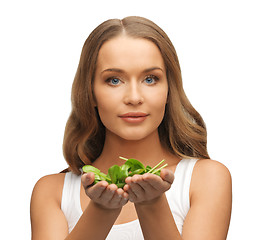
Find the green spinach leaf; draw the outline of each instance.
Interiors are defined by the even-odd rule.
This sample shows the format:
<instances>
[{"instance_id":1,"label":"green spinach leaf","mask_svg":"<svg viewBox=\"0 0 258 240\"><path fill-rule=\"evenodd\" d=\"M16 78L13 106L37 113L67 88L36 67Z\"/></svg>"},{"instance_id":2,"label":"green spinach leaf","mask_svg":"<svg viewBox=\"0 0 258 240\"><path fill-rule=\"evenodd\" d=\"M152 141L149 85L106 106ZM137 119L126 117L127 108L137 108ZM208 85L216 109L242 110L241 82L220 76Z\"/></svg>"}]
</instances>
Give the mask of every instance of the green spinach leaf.
<instances>
[{"instance_id":1,"label":"green spinach leaf","mask_svg":"<svg viewBox=\"0 0 258 240\"><path fill-rule=\"evenodd\" d=\"M150 166L146 166L146 167L139 161L133 158L127 159L123 157L118 157L126 161L123 165L120 166L116 165L111 166L108 170L108 174L107 175L103 173L98 169L94 167L91 165L84 165L82 169L84 173L93 172L95 176L94 184L95 184L100 181L106 181L110 184L114 183L115 184L116 184L118 188L123 188L125 184L125 180L128 176L132 176L136 174L152 173L157 175L160 176L160 173L161 169L167 166L167 164L163 165L162 167L158 168L165 160L163 160L154 167L152 169Z\"/></svg>"}]
</instances>

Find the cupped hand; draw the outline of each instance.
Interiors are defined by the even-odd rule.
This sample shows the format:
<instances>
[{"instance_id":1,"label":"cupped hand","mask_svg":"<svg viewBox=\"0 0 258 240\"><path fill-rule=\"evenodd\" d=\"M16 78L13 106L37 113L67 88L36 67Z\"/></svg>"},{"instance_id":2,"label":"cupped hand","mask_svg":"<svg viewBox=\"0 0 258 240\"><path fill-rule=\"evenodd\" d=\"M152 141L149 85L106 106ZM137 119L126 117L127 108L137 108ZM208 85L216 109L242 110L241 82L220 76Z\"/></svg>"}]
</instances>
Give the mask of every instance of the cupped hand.
<instances>
[{"instance_id":1,"label":"cupped hand","mask_svg":"<svg viewBox=\"0 0 258 240\"><path fill-rule=\"evenodd\" d=\"M94 173L85 173L87 174L83 174L81 178L82 184L85 190L86 195L93 201L98 204L102 207L108 209L113 209L120 208L125 205L128 201L128 193L126 193L123 189L119 188L114 184L110 184L110 185L105 181L101 181L93 185L94 179Z\"/></svg>"},{"instance_id":2,"label":"cupped hand","mask_svg":"<svg viewBox=\"0 0 258 240\"><path fill-rule=\"evenodd\" d=\"M160 175L160 177L157 175L149 173L146 173L142 175L135 175L131 177L126 178L125 180L126 184L123 189L129 194L129 199L131 202L143 204L147 204L152 202L159 198L160 196L170 188L174 180L174 175L172 171L167 169L162 169Z\"/></svg>"}]
</instances>

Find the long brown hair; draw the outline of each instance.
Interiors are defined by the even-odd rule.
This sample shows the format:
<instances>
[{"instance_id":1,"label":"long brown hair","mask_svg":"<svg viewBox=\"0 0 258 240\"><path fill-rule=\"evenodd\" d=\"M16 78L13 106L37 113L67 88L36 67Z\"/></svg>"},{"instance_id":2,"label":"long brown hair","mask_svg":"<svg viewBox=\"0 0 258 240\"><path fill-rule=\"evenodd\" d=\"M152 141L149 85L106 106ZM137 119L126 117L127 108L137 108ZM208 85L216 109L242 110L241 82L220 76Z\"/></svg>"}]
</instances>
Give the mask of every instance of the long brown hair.
<instances>
[{"instance_id":1,"label":"long brown hair","mask_svg":"<svg viewBox=\"0 0 258 240\"><path fill-rule=\"evenodd\" d=\"M164 118L159 127L159 133L160 139L163 145L167 150L180 157L188 158L192 157L201 158L209 158L207 151L207 134L205 125L201 116L193 107L186 96L182 84L181 71L177 55L173 45L164 31L150 20L140 17L128 17L121 20L117 19L107 20L94 29L85 42L82 51L77 71L73 82L71 99L72 101L72 111L66 125L63 144L63 148L64 156L72 171L78 174L80 173L80 169L83 165L92 163L101 153L103 148L105 137L105 129L99 118L98 112L94 104L93 83L98 54L103 43L123 33L130 37L139 38L143 38L151 41L157 45L162 55L165 64L168 83L169 88L168 93L168 101L165 112Z\"/></svg>"}]
</instances>

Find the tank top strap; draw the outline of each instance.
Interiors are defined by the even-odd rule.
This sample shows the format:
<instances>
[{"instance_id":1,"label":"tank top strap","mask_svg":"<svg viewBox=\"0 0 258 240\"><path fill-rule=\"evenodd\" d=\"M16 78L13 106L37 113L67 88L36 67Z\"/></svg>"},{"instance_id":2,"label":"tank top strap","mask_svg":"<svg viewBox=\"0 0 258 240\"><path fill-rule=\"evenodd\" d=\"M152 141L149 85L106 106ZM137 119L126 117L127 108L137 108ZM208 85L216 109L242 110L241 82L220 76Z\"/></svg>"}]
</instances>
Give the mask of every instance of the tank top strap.
<instances>
[{"instance_id":1,"label":"tank top strap","mask_svg":"<svg viewBox=\"0 0 258 240\"><path fill-rule=\"evenodd\" d=\"M80 199L81 180L81 176L79 174L79 176L71 172L67 172L65 175L63 188L61 205L61 209L63 212L65 216L69 221L68 222L69 232L71 231L76 224L80 217L82 212L81 208Z\"/></svg>"},{"instance_id":2,"label":"tank top strap","mask_svg":"<svg viewBox=\"0 0 258 240\"><path fill-rule=\"evenodd\" d=\"M192 174L195 164L198 160L199 159L182 159L178 164L175 171L175 175L174 173L175 178L173 183L170 189L166 193L167 198L174 218L180 232L181 234L183 225L186 216L190 208L190 200L189 193L191 181Z\"/></svg>"},{"instance_id":3,"label":"tank top strap","mask_svg":"<svg viewBox=\"0 0 258 240\"><path fill-rule=\"evenodd\" d=\"M189 194L191 181L192 175L193 170L196 163L198 159L182 159L179 163L176 169L175 176L175 180L177 177L179 181L181 186L182 192L181 191L182 196L183 204L184 202L184 207L185 209L189 209L190 207L190 201Z\"/></svg>"}]
</instances>

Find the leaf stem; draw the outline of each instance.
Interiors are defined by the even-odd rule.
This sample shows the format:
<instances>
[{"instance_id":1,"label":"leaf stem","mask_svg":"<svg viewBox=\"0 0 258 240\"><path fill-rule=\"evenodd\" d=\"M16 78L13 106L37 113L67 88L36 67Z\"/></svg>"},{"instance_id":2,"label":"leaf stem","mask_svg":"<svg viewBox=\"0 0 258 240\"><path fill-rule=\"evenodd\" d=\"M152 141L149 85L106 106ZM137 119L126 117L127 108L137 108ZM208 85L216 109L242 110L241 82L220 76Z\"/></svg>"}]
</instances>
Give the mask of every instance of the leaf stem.
<instances>
[{"instance_id":1,"label":"leaf stem","mask_svg":"<svg viewBox=\"0 0 258 240\"><path fill-rule=\"evenodd\" d=\"M111 182L112 181L111 178L106 177L106 180Z\"/></svg>"},{"instance_id":2,"label":"leaf stem","mask_svg":"<svg viewBox=\"0 0 258 240\"><path fill-rule=\"evenodd\" d=\"M146 173L153 173L154 170L162 164L165 160L163 158L163 160L151 169Z\"/></svg>"},{"instance_id":3,"label":"leaf stem","mask_svg":"<svg viewBox=\"0 0 258 240\"><path fill-rule=\"evenodd\" d=\"M157 169L153 172L152 173L154 174L167 166L169 165L167 164L164 165L158 169Z\"/></svg>"},{"instance_id":4,"label":"leaf stem","mask_svg":"<svg viewBox=\"0 0 258 240\"><path fill-rule=\"evenodd\" d=\"M129 159L119 156L120 159L127 161Z\"/></svg>"}]
</instances>

